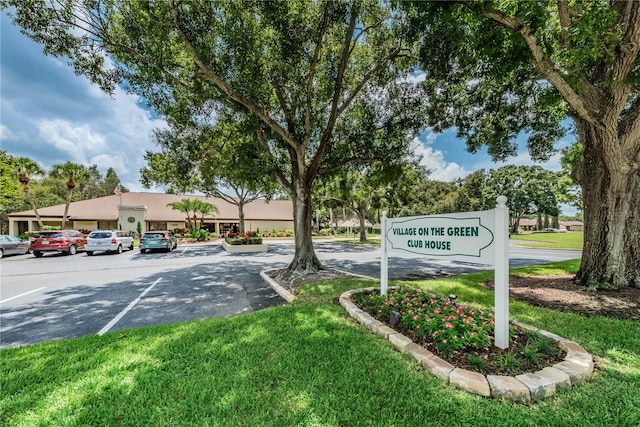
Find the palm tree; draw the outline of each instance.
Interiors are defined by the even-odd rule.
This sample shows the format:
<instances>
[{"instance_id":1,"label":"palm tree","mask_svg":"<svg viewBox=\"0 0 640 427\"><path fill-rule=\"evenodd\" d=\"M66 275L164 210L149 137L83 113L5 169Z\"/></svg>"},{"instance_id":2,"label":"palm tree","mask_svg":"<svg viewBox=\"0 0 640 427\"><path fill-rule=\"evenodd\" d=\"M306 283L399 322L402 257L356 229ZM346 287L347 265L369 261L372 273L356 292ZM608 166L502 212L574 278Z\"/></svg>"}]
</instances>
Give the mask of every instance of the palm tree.
<instances>
[{"instance_id":1,"label":"palm tree","mask_svg":"<svg viewBox=\"0 0 640 427\"><path fill-rule=\"evenodd\" d=\"M201 214L200 224L200 228L202 228L204 222L205 216L210 215L215 219L215 214L219 213L218 208L212 204L207 202L203 202L199 200L196 200L196 211Z\"/></svg>"},{"instance_id":2,"label":"palm tree","mask_svg":"<svg viewBox=\"0 0 640 427\"><path fill-rule=\"evenodd\" d=\"M89 170L82 165L68 161L60 165L54 165L49 175L54 178L58 178L67 179L67 194L65 210L62 220L61 229L65 228L69 208L72 198L74 188L80 183L89 179L90 175Z\"/></svg>"},{"instance_id":3,"label":"palm tree","mask_svg":"<svg viewBox=\"0 0 640 427\"><path fill-rule=\"evenodd\" d=\"M43 226L42 220L38 212L34 201L28 186L32 176L40 176L45 174L45 172L36 161L26 157L19 157L15 159L18 176L18 180L21 184L25 193L25 195L35 214L40 230Z\"/></svg>"},{"instance_id":4,"label":"palm tree","mask_svg":"<svg viewBox=\"0 0 640 427\"><path fill-rule=\"evenodd\" d=\"M192 230L197 224L192 225L191 216L192 211L195 219L195 210L196 206L194 205L194 201L187 199L181 199L181 202L176 202L168 203L166 206L183 213L186 215L188 228Z\"/></svg>"}]
</instances>

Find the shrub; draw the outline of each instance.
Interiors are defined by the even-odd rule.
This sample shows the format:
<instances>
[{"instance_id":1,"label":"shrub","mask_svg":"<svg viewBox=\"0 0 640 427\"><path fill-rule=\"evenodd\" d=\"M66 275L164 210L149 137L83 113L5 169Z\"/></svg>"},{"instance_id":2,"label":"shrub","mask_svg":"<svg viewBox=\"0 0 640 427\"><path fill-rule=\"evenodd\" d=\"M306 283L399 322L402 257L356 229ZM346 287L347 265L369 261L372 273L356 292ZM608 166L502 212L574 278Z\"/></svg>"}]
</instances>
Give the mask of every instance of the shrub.
<instances>
[{"instance_id":1,"label":"shrub","mask_svg":"<svg viewBox=\"0 0 640 427\"><path fill-rule=\"evenodd\" d=\"M208 230L202 229L191 229L186 235L191 238L196 239L199 241L207 240L210 238L211 234Z\"/></svg>"},{"instance_id":2,"label":"shrub","mask_svg":"<svg viewBox=\"0 0 640 427\"><path fill-rule=\"evenodd\" d=\"M319 235L324 236L329 236L333 235L333 230L330 228L324 228L320 230Z\"/></svg>"},{"instance_id":3,"label":"shrub","mask_svg":"<svg viewBox=\"0 0 640 427\"><path fill-rule=\"evenodd\" d=\"M251 231L244 233L238 233L230 232L225 239L226 242L233 245L248 244L262 244L262 237L258 236L256 231Z\"/></svg>"}]
</instances>

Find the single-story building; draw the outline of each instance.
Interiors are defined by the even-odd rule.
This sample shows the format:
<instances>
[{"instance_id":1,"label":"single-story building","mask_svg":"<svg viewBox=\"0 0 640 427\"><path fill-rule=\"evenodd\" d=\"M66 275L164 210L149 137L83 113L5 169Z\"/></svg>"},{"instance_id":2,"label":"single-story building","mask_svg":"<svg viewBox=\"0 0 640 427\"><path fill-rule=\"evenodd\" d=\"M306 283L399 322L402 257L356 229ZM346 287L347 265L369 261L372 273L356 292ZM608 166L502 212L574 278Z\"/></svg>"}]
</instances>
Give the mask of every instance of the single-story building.
<instances>
[{"instance_id":1,"label":"single-story building","mask_svg":"<svg viewBox=\"0 0 640 427\"><path fill-rule=\"evenodd\" d=\"M203 227L215 234L222 235L235 228L239 223L238 207L220 198L192 195L183 195L137 192L125 192L120 196L114 195L70 203L66 227L79 230L120 229L126 232L137 231L139 222L141 231L187 229L187 218L183 213L166 205L186 199L198 199L213 205L219 210L214 216L205 216ZM294 229L292 201L288 200L270 200L259 199L244 205L245 231L290 230ZM40 230L33 210L8 214L10 235L18 235L26 232ZM64 212L65 204L37 209L44 225L60 226Z\"/></svg>"},{"instance_id":2,"label":"single-story building","mask_svg":"<svg viewBox=\"0 0 640 427\"><path fill-rule=\"evenodd\" d=\"M560 228L569 231L583 231L583 223L580 221L564 221L560 220L559 223ZM519 224L519 228L529 231L536 230L537 228L537 219L525 218L521 218Z\"/></svg>"}]
</instances>

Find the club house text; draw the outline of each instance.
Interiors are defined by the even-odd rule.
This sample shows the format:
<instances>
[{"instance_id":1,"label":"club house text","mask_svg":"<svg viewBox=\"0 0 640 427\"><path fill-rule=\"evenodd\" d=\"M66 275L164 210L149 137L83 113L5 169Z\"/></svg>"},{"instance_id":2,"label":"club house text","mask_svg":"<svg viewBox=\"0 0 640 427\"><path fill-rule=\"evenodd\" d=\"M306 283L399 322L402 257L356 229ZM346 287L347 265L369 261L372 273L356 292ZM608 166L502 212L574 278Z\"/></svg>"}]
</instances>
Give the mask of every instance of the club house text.
<instances>
[{"instance_id":1,"label":"club house text","mask_svg":"<svg viewBox=\"0 0 640 427\"><path fill-rule=\"evenodd\" d=\"M479 231L477 226L465 226L461 227L416 227L394 228L392 230L394 236L414 236L419 237L424 236L477 237L479 236ZM407 241L407 246L411 248L418 248L433 249L447 251L451 250L451 241L411 239Z\"/></svg>"}]
</instances>

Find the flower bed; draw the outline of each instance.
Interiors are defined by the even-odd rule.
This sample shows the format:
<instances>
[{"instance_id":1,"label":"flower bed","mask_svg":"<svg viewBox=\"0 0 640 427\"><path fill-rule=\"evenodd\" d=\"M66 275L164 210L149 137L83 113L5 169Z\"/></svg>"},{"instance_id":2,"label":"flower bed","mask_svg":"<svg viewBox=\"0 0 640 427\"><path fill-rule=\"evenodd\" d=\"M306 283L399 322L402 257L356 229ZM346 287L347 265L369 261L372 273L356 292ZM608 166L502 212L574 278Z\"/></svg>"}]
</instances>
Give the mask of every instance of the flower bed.
<instances>
[{"instance_id":1,"label":"flower bed","mask_svg":"<svg viewBox=\"0 0 640 427\"><path fill-rule=\"evenodd\" d=\"M350 314L368 329L390 341L399 351L408 353L426 369L439 378L447 380L452 385L475 394L503 398L514 401L525 401L544 398L552 395L559 389L580 384L590 378L593 372L594 364L592 356L576 343L552 333L518 322L513 322L524 335L532 333L545 339L567 355L563 359L534 372L528 372L513 376L488 373L486 376L477 370L463 368L450 358L444 360L427 349L427 343L420 345L402 333L414 334L411 329L399 332L366 312L366 308L376 307L373 312L380 314L387 310L382 307L395 306L395 302L387 301L379 295L377 287L345 291L339 298L339 302ZM415 321L415 312L407 313L418 305L425 307L432 305L430 300L438 297L418 290L411 292L393 286L389 293L395 293L394 300L401 303L398 307L407 307L403 314ZM455 329L446 325L453 320L451 316L463 317L456 314L449 314L439 318L443 326L436 331L443 331ZM391 311L393 322L398 328L403 315L399 312ZM352 300L363 300L363 295L365 303L360 309ZM510 357L502 355L501 360L509 365ZM482 330L492 322L480 321ZM512 351L516 334L512 332L513 336L511 346L507 351ZM450 354L466 353L460 350L453 350ZM494 347L490 347L483 350L492 350L504 351ZM439 310L442 315L442 308L436 306L433 311ZM382 306L375 303L376 298L380 299ZM449 305L457 306L449 300ZM552 363L552 360L540 363ZM428 311L424 316L429 317ZM429 302L424 300L425 295ZM446 302L441 303L446 306Z\"/></svg>"},{"instance_id":2,"label":"flower bed","mask_svg":"<svg viewBox=\"0 0 640 427\"><path fill-rule=\"evenodd\" d=\"M263 244L262 237L259 237L256 232L248 232L246 233L229 233L225 238L222 244L223 248L228 252L236 253L245 252L266 252L268 249L267 245Z\"/></svg>"},{"instance_id":3,"label":"flower bed","mask_svg":"<svg viewBox=\"0 0 640 427\"><path fill-rule=\"evenodd\" d=\"M377 290L354 295L354 301L365 311L378 320L386 323L406 336L416 343L458 366L486 374L507 375L515 375L540 369L563 360L564 354L552 341L532 332L510 325L509 330L509 348L505 350L493 346L495 323L492 312L447 300L419 289L398 288L389 290L388 295L381 296Z\"/></svg>"}]
</instances>

